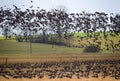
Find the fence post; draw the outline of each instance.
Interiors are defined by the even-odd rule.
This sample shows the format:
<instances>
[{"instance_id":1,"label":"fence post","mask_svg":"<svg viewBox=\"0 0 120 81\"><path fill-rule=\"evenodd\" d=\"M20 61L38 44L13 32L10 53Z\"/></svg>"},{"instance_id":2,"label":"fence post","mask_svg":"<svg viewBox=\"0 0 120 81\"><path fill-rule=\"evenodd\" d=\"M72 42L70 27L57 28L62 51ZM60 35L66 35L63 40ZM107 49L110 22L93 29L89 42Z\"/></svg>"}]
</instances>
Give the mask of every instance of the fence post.
<instances>
[{"instance_id":1,"label":"fence post","mask_svg":"<svg viewBox=\"0 0 120 81\"><path fill-rule=\"evenodd\" d=\"M62 62L62 57L60 57L60 62Z\"/></svg>"},{"instance_id":2,"label":"fence post","mask_svg":"<svg viewBox=\"0 0 120 81\"><path fill-rule=\"evenodd\" d=\"M77 60L77 55L76 57L76 62Z\"/></svg>"},{"instance_id":3,"label":"fence post","mask_svg":"<svg viewBox=\"0 0 120 81\"><path fill-rule=\"evenodd\" d=\"M5 63L6 65L8 60L6 56L5 61Z\"/></svg>"}]
</instances>

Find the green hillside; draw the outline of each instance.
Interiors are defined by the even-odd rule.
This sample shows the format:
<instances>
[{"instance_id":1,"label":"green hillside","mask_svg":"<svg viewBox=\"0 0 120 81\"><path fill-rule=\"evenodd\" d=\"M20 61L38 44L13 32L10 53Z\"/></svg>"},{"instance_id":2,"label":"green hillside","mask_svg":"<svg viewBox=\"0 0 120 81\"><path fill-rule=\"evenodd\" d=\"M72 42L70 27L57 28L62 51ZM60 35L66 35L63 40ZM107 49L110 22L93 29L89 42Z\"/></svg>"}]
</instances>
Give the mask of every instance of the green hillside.
<instances>
[{"instance_id":1,"label":"green hillside","mask_svg":"<svg viewBox=\"0 0 120 81\"><path fill-rule=\"evenodd\" d=\"M61 46L49 44L36 43L32 43L32 54L40 54L46 56L49 54L59 55L57 54L62 55L73 54L71 55L78 54L83 54L83 49L87 46L91 44L96 44L97 46L98 42L101 42L100 48L101 46L101 52L98 52L103 54L106 53L111 54L113 50L111 46L111 42L110 41L112 40L114 44L118 44L120 43L119 39L120 41L120 37L119 36L111 37L107 37L107 39L104 39L104 37L99 38L101 37L99 37L96 41L95 38L93 38L85 37L81 39L79 35L79 37L76 36L78 35L74 36L72 40L71 41L71 46L70 48L65 46ZM0 37L0 55L25 55L25 56L30 54L30 43L28 42L17 42L17 41L13 39L7 40L9 39L5 40L4 37ZM116 48L115 53L119 53L120 51L120 46L116 46L118 47ZM109 49L107 49L106 44L108 45Z\"/></svg>"}]
</instances>

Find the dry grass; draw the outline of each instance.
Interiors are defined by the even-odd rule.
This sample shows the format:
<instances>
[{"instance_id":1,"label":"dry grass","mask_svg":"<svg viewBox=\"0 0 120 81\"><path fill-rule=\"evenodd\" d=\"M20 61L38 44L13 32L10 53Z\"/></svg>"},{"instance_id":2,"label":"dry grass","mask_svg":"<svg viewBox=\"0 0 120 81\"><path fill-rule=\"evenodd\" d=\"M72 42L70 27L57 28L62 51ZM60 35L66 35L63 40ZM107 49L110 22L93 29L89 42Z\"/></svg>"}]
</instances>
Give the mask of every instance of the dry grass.
<instances>
[{"instance_id":1,"label":"dry grass","mask_svg":"<svg viewBox=\"0 0 120 81\"><path fill-rule=\"evenodd\" d=\"M47 77L40 79L37 78L29 79L24 78L20 79L16 79L10 78L12 79L6 79L2 77L0 77L0 81L120 81L110 77L102 78L103 77L95 78L91 78L93 77L87 78L83 78L77 79L74 75L72 79L67 78L57 79L59 78L52 79L48 79Z\"/></svg>"},{"instance_id":2,"label":"dry grass","mask_svg":"<svg viewBox=\"0 0 120 81\"><path fill-rule=\"evenodd\" d=\"M15 55L16 56L0 56L0 63L6 63L7 60L7 63L17 63L32 62L33 63L40 62L55 61L59 62L60 61L73 61L80 60L78 61L87 60L102 60L109 59L107 60L112 59L112 60L115 59L120 59L120 54L71 54L65 55L57 54L59 55L54 54L50 54L46 55L48 54L42 55L36 55L32 54L34 55L22 56L24 55L19 56Z\"/></svg>"}]
</instances>

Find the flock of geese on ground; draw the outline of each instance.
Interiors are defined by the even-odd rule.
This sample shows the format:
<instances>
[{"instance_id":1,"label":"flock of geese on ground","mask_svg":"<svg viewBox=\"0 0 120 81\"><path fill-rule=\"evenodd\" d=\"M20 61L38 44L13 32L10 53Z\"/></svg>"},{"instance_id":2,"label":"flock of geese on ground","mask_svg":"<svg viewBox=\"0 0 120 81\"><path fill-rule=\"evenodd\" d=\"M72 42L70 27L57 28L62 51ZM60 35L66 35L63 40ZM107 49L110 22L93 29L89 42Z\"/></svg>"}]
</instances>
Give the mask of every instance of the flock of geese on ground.
<instances>
[{"instance_id":1,"label":"flock of geese on ground","mask_svg":"<svg viewBox=\"0 0 120 81\"><path fill-rule=\"evenodd\" d=\"M13 78L14 80L14 78L18 79L23 78L29 78L27 79L37 78L41 79L45 77L46 77L50 79L59 78L65 78L63 77L72 78L74 76L78 79L84 78L88 78L92 77L97 78L101 77L103 78L108 77L108 76L116 79L120 79L120 60L88 60L86 61L70 61L72 62L68 61L54 62L50 62L34 63L14 63L0 64L0 77L3 77L7 79Z\"/></svg>"}]
</instances>

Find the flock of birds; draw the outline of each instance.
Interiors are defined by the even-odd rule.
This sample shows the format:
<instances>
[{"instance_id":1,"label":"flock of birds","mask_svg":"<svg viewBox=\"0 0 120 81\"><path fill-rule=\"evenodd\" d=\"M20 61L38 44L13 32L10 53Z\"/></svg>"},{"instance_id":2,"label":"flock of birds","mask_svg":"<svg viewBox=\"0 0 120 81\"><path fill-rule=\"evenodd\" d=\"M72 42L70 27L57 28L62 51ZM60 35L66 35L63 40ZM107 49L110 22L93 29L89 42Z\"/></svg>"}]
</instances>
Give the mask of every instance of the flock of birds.
<instances>
[{"instance_id":1,"label":"flock of birds","mask_svg":"<svg viewBox=\"0 0 120 81\"><path fill-rule=\"evenodd\" d=\"M38 77L37 78L41 79L45 77L48 77L49 79L60 78L65 78L63 77L72 78L74 76L76 76L78 79L83 78L88 78L92 77L96 78L103 77L103 78L108 77L106 76L112 77L116 79L120 79L120 60L89 60L85 61L75 61L71 62L67 61L57 62L51 62L35 63L14 63L0 64L0 77L3 77L7 79L14 78L18 78L18 79L22 78L26 78L30 79L34 78ZM106 50L109 50L109 48L115 49L120 48L120 39L117 44L112 40L105 38L106 41L104 45ZM95 39L91 40L99 45L103 44L99 41L96 41L99 39L93 38ZM80 43L80 46L78 47L83 47L88 46L84 44L84 45ZM82 38L81 38L77 41L80 42L84 39ZM87 38L87 43L91 44L91 43ZM110 42L111 44L107 43ZM33 3L33 1L30 2Z\"/></svg>"},{"instance_id":2,"label":"flock of birds","mask_svg":"<svg viewBox=\"0 0 120 81\"><path fill-rule=\"evenodd\" d=\"M108 52L109 50L116 51L117 50L119 51L120 50L120 40L119 37L118 38L116 36L114 37L112 35L113 39L111 37L106 37L107 38L97 37L97 38L89 38L89 37L76 37L80 39L76 39L74 40L73 45L72 47L75 47L75 48L83 48L89 45L92 45L93 44L99 46L101 48L101 50L107 50ZM77 44L74 44L74 42ZM115 38L115 39L114 39ZM117 39L116 38L117 38ZM77 42L77 43L76 43Z\"/></svg>"},{"instance_id":3,"label":"flock of birds","mask_svg":"<svg viewBox=\"0 0 120 81\"><path fill-rule=\"evenodd\" d=\"M36 78L41 79L45 77L50 78L48 79L61 78L65 78L63 77L72 78L74 75L77 79L86 78L92 78L90 77L97 78L101 77L103 78L108 77L108 76L119 80L120 78L120 60L89 60L85 61L70 61L53 62L34 63L14 63L0 64L0 77L3 77L7 79L12 79L10 78L17 79L25 78L29 79Z\"/></svg>"}]
</instances>

